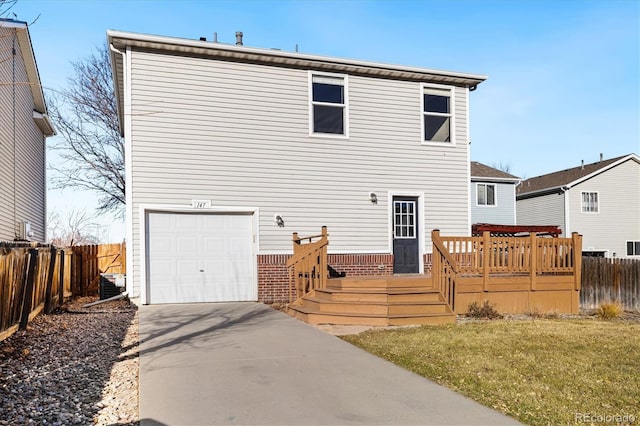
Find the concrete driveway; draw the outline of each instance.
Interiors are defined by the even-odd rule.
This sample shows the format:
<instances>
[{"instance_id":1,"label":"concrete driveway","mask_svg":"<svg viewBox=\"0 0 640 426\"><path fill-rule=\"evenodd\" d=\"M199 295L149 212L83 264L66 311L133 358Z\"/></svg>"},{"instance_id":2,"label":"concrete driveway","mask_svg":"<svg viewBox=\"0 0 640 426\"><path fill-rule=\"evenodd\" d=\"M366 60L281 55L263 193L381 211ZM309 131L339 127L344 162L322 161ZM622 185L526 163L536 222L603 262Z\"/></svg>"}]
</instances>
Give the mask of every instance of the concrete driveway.
<instances>
[{"instance_id":1,"label":"concrete driveway","mask_svg":"<svg viewBox=\"0 0 640 426\"><path fill-rule=\"evenodd\" d=\"M513 420L325 333L262 304L254 303L223 303L213 304L152 305L140 307L140 416L143 425L399 425L459 425L466 424L485 425L518 424Z\"/></svg>"}]
</instances>

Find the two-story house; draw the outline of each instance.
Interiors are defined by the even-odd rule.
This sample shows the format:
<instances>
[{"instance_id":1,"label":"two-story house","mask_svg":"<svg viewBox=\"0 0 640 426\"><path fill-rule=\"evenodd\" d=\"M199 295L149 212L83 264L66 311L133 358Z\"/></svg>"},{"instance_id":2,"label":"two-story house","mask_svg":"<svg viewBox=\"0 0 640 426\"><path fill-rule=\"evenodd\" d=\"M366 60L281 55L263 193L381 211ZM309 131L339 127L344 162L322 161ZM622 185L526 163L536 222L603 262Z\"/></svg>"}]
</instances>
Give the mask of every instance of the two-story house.
<instances>
[{"instance_id":1,"label":"two-story house","mask_svg":"<svg viewBox=\"0 0 640 426\"><path fill-rule=\"evenodd\" d=\"M46 137L54 135L54 129L47 115L47 110L27 24L24 22L0 18L0 241L23 240L45 241L46 233L46 147L45 143Z\"/></svg>"},{"instance_id":2,"label":"two-story house","mask_svg":"<svg viewBox=\"0 0 640 426\"><path fill-rule=\"evenodd\" d=\"M245 47L239 33L236 45L208 41L109 31L108 36L122 133L126 142L128 274L127 283L133 296L141 296L142 303L261 300L267 302L287 299L288 279L285 263L292 253L292 233L315 236L325 224L330 232L329 264L338 271L352 275L406 273L421 273L428 264L431 248L430 231L437 227L443 234L468 235L470 231L469 192L469 96L486 76Z\"/></svg>"},{"instance_id":3,"label":"two-story house","mask_svg":"<svg viewBox=\"0 0 640 426\"><path fill-rule=\"evenodd\" d=\"M583 235L583 254L591 256L640 258L640 159L636 153L605 160L601 154L600 161L552 173L531 178L523 181L517 190L517 213L518 223L535 224L551 224L559 226L565 236L577 232Z\"/></svg>"},{"instance_id":4,"label":"two-story house","mask_svg":"<svg viewBox=\"0 0 640 426\"><path fill-rule=\"evenodd\" d=\"M489 224L512 225L516 225L516 203L515 199L516 187L520 181L520 178L503 171L475 161L470 162L471 185L470 196L471 216L472 224L478 224L482 223Z\"/></svg>"}]
</instances>

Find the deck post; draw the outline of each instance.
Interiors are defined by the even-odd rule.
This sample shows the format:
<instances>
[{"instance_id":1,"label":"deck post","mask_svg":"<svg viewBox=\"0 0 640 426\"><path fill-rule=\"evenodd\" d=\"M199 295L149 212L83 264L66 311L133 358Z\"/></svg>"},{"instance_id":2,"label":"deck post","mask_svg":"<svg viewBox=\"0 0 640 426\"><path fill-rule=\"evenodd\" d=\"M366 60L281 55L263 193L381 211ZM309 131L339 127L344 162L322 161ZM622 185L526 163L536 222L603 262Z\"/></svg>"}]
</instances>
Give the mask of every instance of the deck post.
<instances>
[{"instance_id":1,"label":"deck post","mask_svg":"<svg viewBox=\"0 0 640 426\"><path fill-rule=\"evenodd\" d=\"M530 291L536 291L537 266L538 244L537 240L537 236L535 232L531 232L530 235Z\"/></svg>"},{"instance_id":2,"label":"deck post","mask_svg":"<svg viewBox=\"0 0 640 426\"><path fill-rule=\"evenodd\" d=\"M582 236L576 232L572 232L572 247L574 275L574 290L579 291L581 287L581 276L582 254Z\"/></svg>"},{"instance_id":3,"label":"deck post","mask_svg":"<svg viewBox=\"0 0 640 426\"><path fill-rule=\"evenodd\" d=\"M489 289L489 277L490 265L491 253L493 249L491 245L491 239L489 231L483 231L483 274L483 291L488 293Z\"/></svg>"},{"instance_id":4,"label":"deck post","mask_svg":"<svg viewBox=\"0 0 640 426\"><path fill-rule=\"evenodd\" d=\"M432 285L439 290L440 286L440 268L441 268L440 264L441 260L439 251L438 251L433 242L440 239L440 229L434 229L431 234L433 247L432 252Z\"/></svg>"}]
</instances>

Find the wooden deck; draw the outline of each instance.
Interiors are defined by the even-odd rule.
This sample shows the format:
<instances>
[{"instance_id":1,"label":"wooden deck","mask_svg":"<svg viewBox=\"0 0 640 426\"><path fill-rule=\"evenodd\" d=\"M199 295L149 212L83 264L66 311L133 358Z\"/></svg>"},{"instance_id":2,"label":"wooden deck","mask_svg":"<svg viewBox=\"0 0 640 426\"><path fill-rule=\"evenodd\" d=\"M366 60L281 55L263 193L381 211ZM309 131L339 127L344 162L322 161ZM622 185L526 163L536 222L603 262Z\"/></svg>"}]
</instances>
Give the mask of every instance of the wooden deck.
<instances>
[{"instance_id":1,"label":"wooden deck","mask_svg":"<svg viewBox=\"0 0 640 426\"><path fill-rule=\"evenodd\" d=\"M333 278L327 279L326 288L313 290L289 305L288 313L299 319L312 324L370 325L379 326L419 324L437 324L454 322L456 317L433 284L430 275L408 275Z\"/></svg>"},{"instance_id":2,"label":"wooden deck","mask_svg":"<svg viewBox=\"0 0 640 426\"><path fill-rule=\"evenodd\" d=\"M290 295L289 314L308 323L318 324L371 325L376 326L449 323L455 321L456 315L466 313L470 303L488 301L501 313L577 313L579 308L581 257L581 236L575 234L570 238L539 238L535 234L525 237L491 237L487 231L480 237L441 237L438 230L432 231L433 253L432 275L359 276L338 278L328 278L327 259L328 233L324 226L320 235L302 238L294 234L294 254L287 263L290 271Z\"/></svg>"}]
</instances>

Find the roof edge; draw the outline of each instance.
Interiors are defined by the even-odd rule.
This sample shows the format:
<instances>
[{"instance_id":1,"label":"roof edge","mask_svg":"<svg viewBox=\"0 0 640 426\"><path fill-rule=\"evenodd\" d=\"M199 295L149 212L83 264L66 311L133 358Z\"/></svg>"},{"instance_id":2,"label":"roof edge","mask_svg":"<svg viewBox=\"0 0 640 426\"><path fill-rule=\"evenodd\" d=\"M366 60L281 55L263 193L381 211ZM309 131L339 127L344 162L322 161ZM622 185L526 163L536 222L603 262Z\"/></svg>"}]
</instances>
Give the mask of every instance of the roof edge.
<instances>
[{"instance_id":1,"label":"roof edge","mask_svg":"<svg viewBox=\"0 0 640 426\"><path fill-rule=\"evenodd\" d=\"M565 185L568 189L578 184L591 178L623 163L631 159L636 161L636 162L640 163L640 157L633 153L632 153L618 159L618 160L607 165L587 175L577 179Z\"/></svg>"},{"instance_id":2,"label":"roof edge","mask_svg":"<svg viewBox=\"0 0 640 426\"><path fill-rule=\"evenodd\" d=\"M34 52L30 36L28 24L22 21L9 20L5 19L0 19L0 27L15 29L17 34L17 41L20 49L28 79L31 84L29 85L31 90L35 110L39 113L45 116L47 115L47 108L42 85Z\"/></svg>"},{"instance_id":3,"label":"roof edge","mask_svg":"<svg viewBox=\"0 0 640 426\"><path fill-rule=\"evenodd\" d=\"M496 177L476 176L472 176L469 178L473 181L488 181L495 182L512 183L516 183L516 184L522 180L519 178L504 178Z\"/></svg>"},{"instance_id":4,"label":"roof edge","mask_svg":"<svg viewBox=\"0 0 640 426\"><path fill-rule=\"evenodd\" d=\"M128 44L133 46L169 50L183 50L187 53L198 53L208 55L223 56L248 60L256 59L275 64L288 64L287 60L293 65L312 67L314 63L324 64L327 68L343 68L347 71L364 73L380 77L386 73L397 78L425 78L438 76L451 79L453 83L470 87L476 86L487 79L486 75L457 72L373 62L292 52L262 48L246 47L216 42L195 40L182 38L135 33L112 30L107 30L107 36L108 42L118 49ZM168 48L173 45L173 49Z\"/></svg>"}]
</instances>

